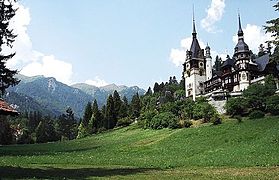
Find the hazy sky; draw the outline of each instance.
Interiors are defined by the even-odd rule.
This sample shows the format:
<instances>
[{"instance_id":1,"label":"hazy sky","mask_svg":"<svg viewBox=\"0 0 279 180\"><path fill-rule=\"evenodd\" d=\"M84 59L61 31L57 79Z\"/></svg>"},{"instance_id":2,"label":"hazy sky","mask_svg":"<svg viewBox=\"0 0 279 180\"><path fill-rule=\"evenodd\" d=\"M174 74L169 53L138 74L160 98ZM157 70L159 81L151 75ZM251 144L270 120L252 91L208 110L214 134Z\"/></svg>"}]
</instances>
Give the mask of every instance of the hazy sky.
<instances>
[{"instance_id":1,"label":"hazy sky","mask_svg":"<svg viewBox=\"0 0 279 180\"><path fill-rule=\"evenodd\" d=\"M157 0L36 0L21 0L18 5L19 8L11 26L15 29L18 36L13 48L17 53L16 57L8 62L9 66L20 70L22 74L30 76L39 75L51 76L67 84L71 84L79 82L85 82L99 86L114 83L120 85L136 85L146 89L149 85L153 88L154 82L168 81L169 76L175 75L180 80L182 73L182 64L185 58L185 50L190 47L192 27L192 7L195 6L195 16L198 38L202 47L208 43L212 50L213 58L218 54L223 57L227 54L232 55L236 41L235 36L238 30L237 13L240 11L245 41L253 51L257 53L257 47L268 39L270 35L265 35L262 27L267 20L277 17L279 12L275 12L272 6L275 2L267 0Z\"/></svg>"}]
</instances>

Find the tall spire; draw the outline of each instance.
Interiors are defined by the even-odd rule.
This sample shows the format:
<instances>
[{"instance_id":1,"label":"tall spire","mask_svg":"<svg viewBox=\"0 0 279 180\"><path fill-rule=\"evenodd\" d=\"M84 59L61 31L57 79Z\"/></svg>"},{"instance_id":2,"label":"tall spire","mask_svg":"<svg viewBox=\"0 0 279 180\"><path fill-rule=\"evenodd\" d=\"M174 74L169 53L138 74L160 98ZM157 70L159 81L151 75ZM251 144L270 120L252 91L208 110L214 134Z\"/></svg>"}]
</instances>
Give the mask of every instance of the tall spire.
<instances>
[{"instance_id":1,"label":"tall spire","mask_svg":"<svg viewBox=\"0 0 279 180\"><path fill-rule=\"evenodd\" d=\"M239 36L243 36L243 31L241 26L241 22L240 15L238 12L238 19L239 23L238 21L239 25L238 36L241 37Z\"/></svg>"},{"instance_id":2,"label":"tall spire","mask_svg":"<svg viewBox=\"0 0 279 180\"><path fill-rule=\"evenodd\" d=\"M193 7L193 33L192 31L193 38L197 38L196 37L197 32L196 34L195 22L194 11L194 4Z\"/></svg>"}]
</instances>

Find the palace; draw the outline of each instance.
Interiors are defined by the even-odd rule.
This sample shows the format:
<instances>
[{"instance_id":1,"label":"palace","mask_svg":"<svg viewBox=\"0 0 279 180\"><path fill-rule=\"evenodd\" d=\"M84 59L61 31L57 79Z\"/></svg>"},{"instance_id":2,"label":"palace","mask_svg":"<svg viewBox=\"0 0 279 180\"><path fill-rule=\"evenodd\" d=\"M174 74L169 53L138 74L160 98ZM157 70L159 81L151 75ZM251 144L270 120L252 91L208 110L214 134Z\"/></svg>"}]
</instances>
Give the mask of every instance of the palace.
<instances>
[{"instance_id":1,"label":"palace","mask_svg":"<svg viewBox=\"0 0 279 180\"><path fill-rule=\"evenodd\" d=\"M190 50L186 50L186 58L183 64L183 75L185 82L185 87L186 97L192 97L194 101L197 96L205 96L209 98L217 99L221 97L221 99L230 96L237 96L241 95L243 90L247 88L250 84L257 83L263 83L266 75L271 74L278 80L279 74L279 65L270 61L270 52L263 53L262 56L253 59L252 53L244 40L244 34L241 25L240 15L238 17L238 43L236 44L232 58L228 55L225 61L222 62L221 67L217 70L212 68L212 58L210 52L210 47L207 45L205 49L201 49L197 38L197 34L195 26L195 21L193 18L193 23L192 42ZM278 81L277 81L276 85L278 90Z\"/></svg>"}]
</instances>

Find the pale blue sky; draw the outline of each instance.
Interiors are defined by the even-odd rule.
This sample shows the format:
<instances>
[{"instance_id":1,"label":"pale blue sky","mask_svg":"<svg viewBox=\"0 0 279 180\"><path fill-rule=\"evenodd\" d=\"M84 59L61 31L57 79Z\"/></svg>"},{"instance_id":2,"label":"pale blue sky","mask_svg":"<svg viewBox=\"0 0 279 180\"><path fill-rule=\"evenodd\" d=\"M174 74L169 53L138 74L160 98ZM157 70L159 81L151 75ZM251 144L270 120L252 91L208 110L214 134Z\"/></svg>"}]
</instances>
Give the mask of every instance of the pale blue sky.
<instances>
[{"instance_id":1,"label":"pale blue sky","mask_svg":"<svg viewBox=\"0 0 279 180\"><path fill-rule=\"evenodd\" d=\"M41 53L42 57L52 55L52 62L63 61L72 68L64 68L63 63L54 68L59 72L52 73L41 72L47 76L53 76L57 74L57 79L69 84L89 80L88 82L103 81L120 85L135 85L145 88L149 86L153 87L155 81L167 81L169 77L175 75L179 80L182 72L182 66L176 66L170 57L172 49L185 52L185 48L181 47L181 40L191 36L192 28L192 5L195 5L195 15L198 37L204 44L208 42L212 50L216 53L232 55L234 46L233 37L237 32L238 27L237 20L237 11L240 10L243 30L250 24L250 31L257 31L256 27L261 28L268 20L279 16L272 6L274 2L267 0L228 0L224 1L216 0L217 5L223 2L222 13L218 15L216 22L210 25L211 32L207 31L201 24L202 19L206 18L207 14L206 10L211 6L212 0L87 0L21 0L20 4L29 12L30 21L24 25L27 34L32 45L29 49ZM31 63L37 62L42 64L42 60L25 61L15 65L27 75L34 75L35 70L31 72L35 65L25 69ZM244 37L251 35L258 32L245 33ZM257 33L260 35L265 36L262 31ZM264 36L258 40L264 41ZM63 74L68 76L62 78ZM50 64L48 69L52 69ZM65 71L72 71L63 73Z\"/></svg>"}]
</instances>

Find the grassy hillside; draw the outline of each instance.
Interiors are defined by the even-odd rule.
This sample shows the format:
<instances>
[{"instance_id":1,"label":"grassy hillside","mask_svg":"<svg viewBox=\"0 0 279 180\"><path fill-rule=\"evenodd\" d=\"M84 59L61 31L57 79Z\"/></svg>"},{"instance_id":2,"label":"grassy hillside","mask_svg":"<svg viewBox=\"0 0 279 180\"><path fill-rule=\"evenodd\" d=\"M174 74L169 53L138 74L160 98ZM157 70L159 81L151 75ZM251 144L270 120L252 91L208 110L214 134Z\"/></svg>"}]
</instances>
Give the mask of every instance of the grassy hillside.
<instances>
[{"instance_id":1,"label":"grassy hillside","mask_svg":"<svg viewBox=\"0 0 279 180\"><path fill-rule=\"evenodd\" d=\"M139 129L134 126L124 128L78 140L56 143L25 145L4 146L0 147L0 177L5 178L54 178L63 177L75 179L82 179L98 177L111 178L153 178L162 179L187 177L193 179L221 178L226 179L250 178L261 179L279 178L279 117L269 117L269 118L254 120L247 120L240 124L235 121L231 120L217 126L205 126L197 128L182 129L174 130L165 129L161 130L147 130Z\"/></svg>"}]
</instances>

